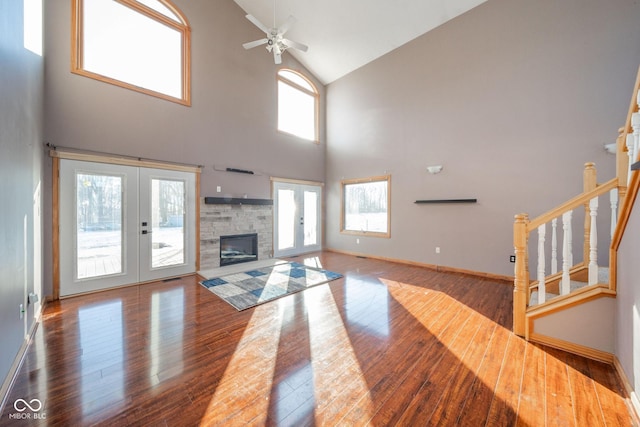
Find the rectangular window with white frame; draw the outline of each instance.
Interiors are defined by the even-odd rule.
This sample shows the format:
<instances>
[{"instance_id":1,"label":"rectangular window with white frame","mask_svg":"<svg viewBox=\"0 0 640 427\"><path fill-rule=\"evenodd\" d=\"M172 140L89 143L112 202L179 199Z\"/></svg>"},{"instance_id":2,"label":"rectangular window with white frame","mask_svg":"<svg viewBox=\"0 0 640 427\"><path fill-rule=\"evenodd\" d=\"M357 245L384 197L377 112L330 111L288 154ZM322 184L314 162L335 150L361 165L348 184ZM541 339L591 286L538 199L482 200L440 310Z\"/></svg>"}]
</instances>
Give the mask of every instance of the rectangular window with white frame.
<instances>
[{"instance_id":1,"label":"rectangular window with white frame","mask_svg":"<svg viewBox=\"0 0 640 427\"><path fill-rule=\"evenodd\" d=\"M391 175L355 179L341 180L342 198L341 223L341 233L390 238L390 197Z\"/></svg>"}]
</instances>

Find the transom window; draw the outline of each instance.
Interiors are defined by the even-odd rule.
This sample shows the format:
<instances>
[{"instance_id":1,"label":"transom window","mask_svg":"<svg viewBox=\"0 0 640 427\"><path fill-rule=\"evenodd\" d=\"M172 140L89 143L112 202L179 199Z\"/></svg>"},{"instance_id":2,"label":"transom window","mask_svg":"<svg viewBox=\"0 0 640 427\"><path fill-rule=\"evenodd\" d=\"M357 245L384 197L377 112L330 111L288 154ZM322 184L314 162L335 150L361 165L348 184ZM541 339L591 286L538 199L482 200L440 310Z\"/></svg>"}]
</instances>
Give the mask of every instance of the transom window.
<instances>
[{"instance_id":1,"label":"transom window","mask_svg":"<svg viewBox=\"0 0 640 427\"><path fill-rule=\"evenodd\" d=\"M318 99L318 92L312 83L305 77L299 73L286 69L282 69L277 72L278 92L278 130L307 140L318 141L317 123Z\"/></svg>"},{"instance_id":2,"label":"transom window","mask_svg":"<svg viewBox=\"0 0 640 427\"><path fill-rule=\"evenodd\" d=\"M190 29L186 19L169 0L74 0L72 62L72 72L106 82L186 105L190 105Z\"/></svg>"},{"instance_id":3,"label":"transom window","mask_svg":"<svg viewBox=\"0 0 640 427\"><path fill-rule=\"evenodd\" d=\"M390 175L345 180L341 181L342 191L342 203L341 232L347 234L366 235L380 237L390 237Z\"/></svg>"}]
</instances>

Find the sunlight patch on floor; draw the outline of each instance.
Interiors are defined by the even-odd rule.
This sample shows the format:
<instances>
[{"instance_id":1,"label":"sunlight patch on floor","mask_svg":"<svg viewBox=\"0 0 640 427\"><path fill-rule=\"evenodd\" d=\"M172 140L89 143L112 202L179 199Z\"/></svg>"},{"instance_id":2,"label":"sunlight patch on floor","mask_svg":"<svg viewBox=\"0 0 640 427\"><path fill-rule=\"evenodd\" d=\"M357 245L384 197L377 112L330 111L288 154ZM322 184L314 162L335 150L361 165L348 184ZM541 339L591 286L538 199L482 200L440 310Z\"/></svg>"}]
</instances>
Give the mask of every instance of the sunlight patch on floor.
<instances>
[{"instance_id":1,"label":"sunlight patch on floor","mask_svg":"<svg viewBox=\"0 0 640 427\"><path fill-rule=\"evenodd\" d=\"M336 399L346 396L363 395L357 405L362 413L362 419L369 419L373 413L374 407L370 394L369 389L330 288L325 286L309 289L305 294L305 299L309 322L309 330L311 357L313 373L316 408L315 420L317 425L336 424L345 414L336 413L331 411L339 411L344 405L334 403ZM336 378L340 374L344 379L342 388L336 389Z\"/></svg>"},{"instance_id":2,"label":"sunlight patch on floor","mask_svg":"<svg viewBox=\"0 0 640 427\"><path fill-rule=\"evenodd\" d=\"M491 377L491 372L482 365L489 363L499 363L496 361L486 360L487 350L499 334L511 335L511 332L473 309L442 292L408 284L388 280L380 279L387 286L392 297L399 303L419 322L440 341L445 345L447 352L454 356L471 373L483 384L478 390L485 388L491 390L497 403L505 405L517 413L519 401L513 399L514 391L500 387L499 377ZM434 328L430 316L423 316L425 305L436 304L439 298L445 298L447 306L456 308L452 309L467 318L462 328L477 328L472 338L480 347L469 345L468 341L458 339L456 335L447 334L446 329ZM482 356L470 354L478 351L482 352ZM449 335L449 340L443 340L444 335ZM424 300L422 304L415 304L420 299ZM500 361L500 367L504 366L504 362ZM521 369L516 375L521 375ZM429 309L428 314L434 311ZM503 338L508 340L509 336Z\"/></svg>"},{"instance_id":3,"label":"sunlight patch on floor","mask_svg":"<svg viewBox=\"0 0 640 427\"><path fill-rule=\"evenodd\" d=\"M323 269L323 266L318 256L314 256L316 257L309 257L305 258L303 262L305 266L316 268Z\"/></svg>"},{"instance_id":4,"label":"sunlight patch on floor","mask_svg":"<svg viewBox=\"0 0 640 427\"><path fill-rule=\"evenodd\" d=\"M268 412L269 400L259 396L269 396L271 392L282 326L282 318L270 303L255 308L254 312L215 392L200 425L217 425L225 422L243 424L252 421L255 416L265 416ZM246 411L246 407L252 407L250 413Z\"/></svg>"}]
</instances>

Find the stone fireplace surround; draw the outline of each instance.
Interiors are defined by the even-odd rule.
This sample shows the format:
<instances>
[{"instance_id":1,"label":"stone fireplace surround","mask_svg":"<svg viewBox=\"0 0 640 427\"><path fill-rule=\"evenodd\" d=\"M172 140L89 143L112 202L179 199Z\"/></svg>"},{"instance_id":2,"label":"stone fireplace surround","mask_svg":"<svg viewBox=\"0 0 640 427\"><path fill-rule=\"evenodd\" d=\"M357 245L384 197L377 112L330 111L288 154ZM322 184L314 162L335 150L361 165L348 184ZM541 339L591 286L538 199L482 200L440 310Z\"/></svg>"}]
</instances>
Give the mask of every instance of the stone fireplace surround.
<instances>
[{"instance_id":1,"label":"stone fireplace surround","mask_svg":"<svg viewBox=\"0 0 640 427\"><path fill-rule=\"evenodd\" d=\"M200 201L200 270L206 270L220 267L220 236L256 233L258 234L258 260L273 258L273 206L271 200L255 199L228 199L208 197L203 197Z\"/></svg>"}]
</instances>

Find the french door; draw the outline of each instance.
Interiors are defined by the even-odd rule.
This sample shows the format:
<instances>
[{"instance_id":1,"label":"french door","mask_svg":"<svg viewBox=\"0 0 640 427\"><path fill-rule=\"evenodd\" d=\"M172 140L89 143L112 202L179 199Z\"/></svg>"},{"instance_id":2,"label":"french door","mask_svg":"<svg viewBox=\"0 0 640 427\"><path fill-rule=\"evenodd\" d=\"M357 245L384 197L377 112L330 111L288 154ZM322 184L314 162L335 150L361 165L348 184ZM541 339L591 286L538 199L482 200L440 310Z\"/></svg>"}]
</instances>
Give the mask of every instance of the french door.
<instances>
[{"instance_id":1,"label":"french door","mask_svg":"<svg viewBox=\"0 0 640 427\"><path fill-rule=\"evenodd\" d=\"M322 190L322 185L304 184L282 181L274 181L273 189L274 209L274 257L280 257L291 256L320 250L322 246L321 224Z\"/></svg>"},{"instance_id":2,"label":"french door","mask_svg":"<svg viewBox=\"0 0 640 427\"><path fill-rule=\"evenodd\" d=\"M195 272L195 173L60 159L60 179L59 228L60 292L62 296L93 291L128 284L191 273Z\"/></svg>"}]
</instances>

